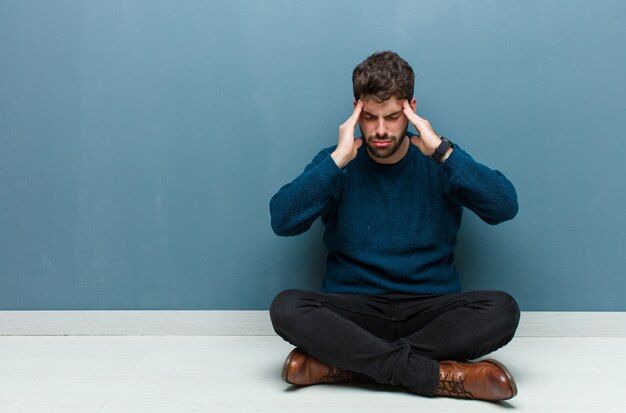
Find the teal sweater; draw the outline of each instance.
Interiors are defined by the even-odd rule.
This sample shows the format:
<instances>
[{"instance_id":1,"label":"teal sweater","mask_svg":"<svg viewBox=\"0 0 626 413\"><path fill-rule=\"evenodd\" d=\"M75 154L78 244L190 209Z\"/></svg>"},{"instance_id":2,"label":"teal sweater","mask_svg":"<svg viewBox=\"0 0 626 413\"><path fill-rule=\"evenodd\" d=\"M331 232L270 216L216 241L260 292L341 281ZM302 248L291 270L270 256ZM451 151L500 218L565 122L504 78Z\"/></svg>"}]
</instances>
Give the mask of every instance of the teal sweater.
<instances>
[{"instance_id":1,"label":"teal sweater","mask_svg":"<svg viewBox=\"0 0 626 413\"><path fill-rule=\"evenodd\" d=\"M450 293L460 291L459 276L454 264L454 251L464 206L473 211L484 221L494 225L513 218L518 211L517 196L514 187L504 175L477 162L457 145L447 160L440 166L421 153L417 147L410 145L407 155L398 163L391 165L380 164L371 159L363 145L359 150L357 157L341 170L330 156L336 147L323 149L296 179L281 188L270 200L271 225L277 235L291 236L305 232L320 215L325 227L324 242L328 250L325 278L321 290L327 292L363 294L383 294L397 292L420 294Z\"/></svg>"}]
</instances>

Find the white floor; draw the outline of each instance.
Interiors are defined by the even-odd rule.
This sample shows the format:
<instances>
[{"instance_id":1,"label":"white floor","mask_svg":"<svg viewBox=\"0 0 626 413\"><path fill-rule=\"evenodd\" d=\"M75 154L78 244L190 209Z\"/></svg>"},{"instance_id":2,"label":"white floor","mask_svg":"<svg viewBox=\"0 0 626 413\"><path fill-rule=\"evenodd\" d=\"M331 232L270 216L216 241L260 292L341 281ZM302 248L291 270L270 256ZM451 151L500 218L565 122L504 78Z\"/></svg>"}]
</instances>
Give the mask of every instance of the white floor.
<instances>
[{"instance_id":1,"label":"white floor","mask_svg":"<svg viewBox=\"0 0 626 413\"><path fill-rule=\"evenodd\" d=\"M505 363L516 377L519 395L508 402L496 403L438 398L423 398L389 386L359 384L320 385L296 388L281 381L280 372L284 358L292 347L277 336L35 336L0 336L0 412L235 412L292 412L299 413L360 412L492 412L510 409L520 412L626 412L626 338L516 338L506 347L490 355Z\"/></svg>"}]
</instances>

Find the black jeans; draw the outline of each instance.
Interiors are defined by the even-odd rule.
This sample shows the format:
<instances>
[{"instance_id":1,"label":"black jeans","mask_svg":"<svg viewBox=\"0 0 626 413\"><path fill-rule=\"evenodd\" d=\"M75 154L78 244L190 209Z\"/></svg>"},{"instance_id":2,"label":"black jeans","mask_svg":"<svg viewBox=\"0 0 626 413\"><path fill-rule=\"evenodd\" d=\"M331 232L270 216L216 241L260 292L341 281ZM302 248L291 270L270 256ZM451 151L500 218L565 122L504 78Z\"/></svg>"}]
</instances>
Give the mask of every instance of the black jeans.
<instances>
[{"instance_id":1,"label":"black jeans","mask_svg":"<svg viewBox=\"0 0 626 413\"><path fill-rule=\"evenodd\" d=\"M379 295L334 294L292 289L278 293L271 304L270 315L275 332L294 346L298 346L315 358L335 366L355 372L359 378L386 384L401 385L418 394L431 396L439 382L439 360L464 360L478 358L505 345L513 338L519 322L520 312L516 302L509 294L499 291L477 291L455 294L421 295L395 293Z\"/></svg>"}]
</instances>

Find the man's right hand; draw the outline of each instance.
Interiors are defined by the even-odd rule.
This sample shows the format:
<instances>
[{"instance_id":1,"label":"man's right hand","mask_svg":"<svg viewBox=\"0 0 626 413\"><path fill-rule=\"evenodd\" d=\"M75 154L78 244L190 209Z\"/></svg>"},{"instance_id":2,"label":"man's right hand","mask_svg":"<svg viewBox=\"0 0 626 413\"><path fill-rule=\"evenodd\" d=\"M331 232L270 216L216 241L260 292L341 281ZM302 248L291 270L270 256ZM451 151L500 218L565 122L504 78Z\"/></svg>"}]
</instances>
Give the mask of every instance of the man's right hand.
<instances>
[{"instance_id":1,"label":"man's right hand","mask_svg":"<svg viewBox=\"0 0 626 413\"><path fill-rule=\"evenodd\" d=\"M357 124L363 107L363 103L360 99L356 105L352 114L339 128L339 135L337 147L331 156L339 168L343 168L356 157L357 151L363 143L363 139L359 138L355 139L354 132Z\"/></svg>"}]
</instances>

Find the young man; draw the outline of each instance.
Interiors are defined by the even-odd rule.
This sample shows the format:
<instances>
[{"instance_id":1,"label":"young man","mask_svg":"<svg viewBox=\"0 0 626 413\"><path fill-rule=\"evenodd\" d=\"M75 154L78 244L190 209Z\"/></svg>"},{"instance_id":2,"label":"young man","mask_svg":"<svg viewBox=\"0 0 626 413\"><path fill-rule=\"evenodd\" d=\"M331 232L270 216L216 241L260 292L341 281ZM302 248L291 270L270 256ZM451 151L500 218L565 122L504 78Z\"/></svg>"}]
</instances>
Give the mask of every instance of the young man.
<instances>
[{"instance_id":1,"label":"young man","mask_svg":"<svg viewBox=\"0 0 626 413\"><path fill-rule=\"evenodd\" d=\"M319 216L325 225L324 241L328 251L326 273L321 292L290 289L279 293L272 302L269 315L276 333L296 347L284 362L282 379L294 385L355 381L371 381L403 386L420 395L493 400L508 400L518 394L514 379L504 365L492 359L470 362L507 344L513 337L519 321L519 306L509 294L498 291L479 291L460 293L459 277L454 264L454 248L464 206L491 225L514 218L518 210L516 190L504 175L475 161L461 148L435 132L429 122L416 114L416 101L413 97L414 73L408 63L392 52L374 53L355 68L353 73L354 113L339 128L338 144L321 151L296 179L281 188L272 198L270 204L272 227L276 234L287 236L304 233ZM417 136L407 132L409 122L417 129ZM355 139L357 123L363 136Z\"/></svg>"}]
</instances>

